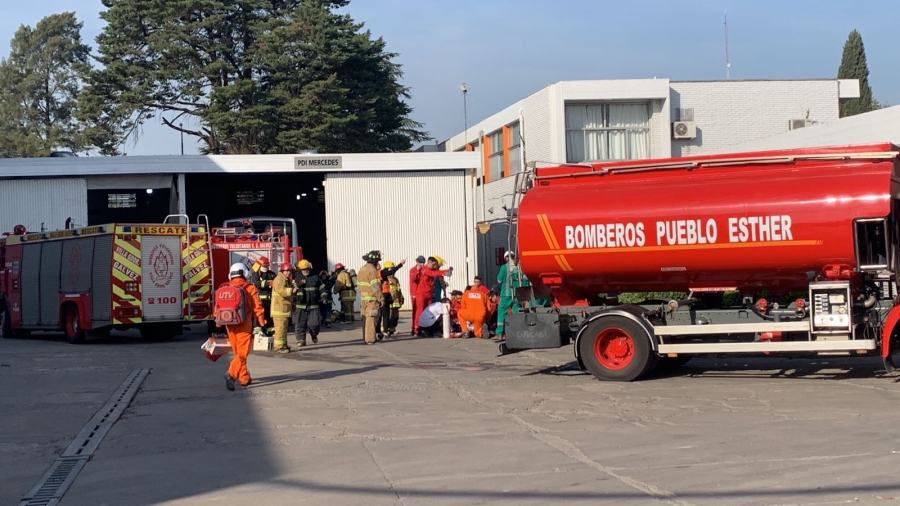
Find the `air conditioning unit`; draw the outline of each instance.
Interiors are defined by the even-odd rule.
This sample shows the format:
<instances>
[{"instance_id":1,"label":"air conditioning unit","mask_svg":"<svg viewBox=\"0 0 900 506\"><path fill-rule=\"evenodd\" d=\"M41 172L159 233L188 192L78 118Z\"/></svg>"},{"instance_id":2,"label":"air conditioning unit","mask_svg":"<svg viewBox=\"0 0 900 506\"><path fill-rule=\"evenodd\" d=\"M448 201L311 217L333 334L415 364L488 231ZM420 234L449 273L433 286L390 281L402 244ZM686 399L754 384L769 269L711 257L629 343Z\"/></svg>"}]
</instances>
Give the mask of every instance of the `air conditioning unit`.
<instances>
[{"instance_id":1,"label":"air conditioning unit","mask_svg":"<svg viewBox=\"0 0 900 506\"><path fill-rule=\"evenodd\" d=\"M814 124L813 120L803 119L790 119L789 122L789 130L792 130L806 127Z\"/></svg>"},{"instance_id":2,"label":"air conditioning unit","mask_svg":"<svg viewBox=\"0 0 900 506\"><path fill-rule=\"evenodd\" d=\"M692 139L696 138L696 126L694 122L690 121L677 121L672 123L673 129L673 139Z\"/></svg>"}]
</instances>

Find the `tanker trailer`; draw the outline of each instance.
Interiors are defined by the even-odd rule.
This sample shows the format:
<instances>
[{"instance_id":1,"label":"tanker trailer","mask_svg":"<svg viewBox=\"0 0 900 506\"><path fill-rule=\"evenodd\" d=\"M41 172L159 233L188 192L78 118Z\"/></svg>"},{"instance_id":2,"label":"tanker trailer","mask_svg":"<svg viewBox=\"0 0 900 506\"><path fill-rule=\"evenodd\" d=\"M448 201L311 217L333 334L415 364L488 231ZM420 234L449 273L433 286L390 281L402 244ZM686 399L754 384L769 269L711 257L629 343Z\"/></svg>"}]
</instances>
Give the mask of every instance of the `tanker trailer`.
<instances>
[{"instance_id":1,"label":"tanker trailer","mask_svg":"<svg viewBox=\"0 0 900 506\"><path fill-rule=\"evenodd\" d=\"M879 144L636 161L575 164L534 169L516 210L518 250L522 271L533 286L516 290L523 308L508 317L501 353L573 344L577 363L600 380L632 381L663 363L676 364L701 354L820 355L882 355L886 369L893 370L890 353L900 309L895 307L900 187L897 146ZM618 305L613 295L621 292L683 292L685 296ZM732 303L726 303L725 293L741 293Z\"/></svg>"}]
</instances>

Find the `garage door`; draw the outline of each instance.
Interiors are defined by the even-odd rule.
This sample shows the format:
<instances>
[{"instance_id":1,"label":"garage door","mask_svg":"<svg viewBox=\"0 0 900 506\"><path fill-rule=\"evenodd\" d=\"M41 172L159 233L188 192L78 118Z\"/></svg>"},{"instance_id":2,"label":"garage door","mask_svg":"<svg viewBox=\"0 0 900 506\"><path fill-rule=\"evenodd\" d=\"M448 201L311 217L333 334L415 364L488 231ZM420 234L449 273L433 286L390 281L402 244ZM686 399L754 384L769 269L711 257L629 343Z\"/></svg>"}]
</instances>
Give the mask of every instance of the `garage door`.
<instances>
[{"instance_id":1,"label":"garage door","mask_svg":"<svg viewBox=\"0 0 900 506\"><path fill-rule=\"evenodd\" d=\"M141 240L142 257L141 262L143 314L146 321L172 320L182 319L182 304L181 245L181 238L177 236L143 236Z\"/></svg>"},{"instance_id":2,"label":"garage door","mask_svg":"<svg viewBox=\"0 0 900 506\"><path fill-rule=\"evenodd\" d=\"M87 191L85 178L58 178L56 179L4 180L0 183L0 233L10 231L18 224L22 224L30 231L40 231L42 226L47 230L57 230L64 229L68 218L72 218L76 225L85 227L88 223L87 212Z\"/></svg>"},{"instance_id":3,"label":"garage door","mask_svg":"<svg viewBox=\"0 0 900 506\"><path fill-rule=\"evenodd\" d=\"M329 269L337 262L357 270L363 265L362 256L370 250L381 250L384 259L396 262L406 258L407 263L397 276L406 297L405 309L410 309L409 278L409 267L415 264L416 255L440 255L445 261L445 268L452 265L455 269L454 276L447 279L450 289L462 289L472 281L467 278L467 263L475 257L468 231L475 229L466 196L468 181L465 171L452 171L328 174L324 181Z\"/></svg>"}]
</instances>

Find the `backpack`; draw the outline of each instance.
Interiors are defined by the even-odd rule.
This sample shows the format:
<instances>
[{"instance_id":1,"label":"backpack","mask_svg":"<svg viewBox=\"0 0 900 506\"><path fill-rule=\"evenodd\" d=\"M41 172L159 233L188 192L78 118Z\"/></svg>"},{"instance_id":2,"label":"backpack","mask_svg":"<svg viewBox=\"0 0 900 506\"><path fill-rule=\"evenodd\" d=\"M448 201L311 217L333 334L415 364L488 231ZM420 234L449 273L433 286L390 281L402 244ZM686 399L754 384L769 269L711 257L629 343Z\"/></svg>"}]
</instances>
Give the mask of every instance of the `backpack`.
<instances>
[{"instance_id":1,"label":"backpack","mask_svg":"<svg viewBox=\"0 0 900 506\"><path fill-rule=\"evenodd\" d=\"M242 324L248 320L249 314L246 287L246 283L239 286L233 285L229 282L220 286L215 293L215 322L217 325L230 326L237 326Z\"/></svg>"}]
</instances>

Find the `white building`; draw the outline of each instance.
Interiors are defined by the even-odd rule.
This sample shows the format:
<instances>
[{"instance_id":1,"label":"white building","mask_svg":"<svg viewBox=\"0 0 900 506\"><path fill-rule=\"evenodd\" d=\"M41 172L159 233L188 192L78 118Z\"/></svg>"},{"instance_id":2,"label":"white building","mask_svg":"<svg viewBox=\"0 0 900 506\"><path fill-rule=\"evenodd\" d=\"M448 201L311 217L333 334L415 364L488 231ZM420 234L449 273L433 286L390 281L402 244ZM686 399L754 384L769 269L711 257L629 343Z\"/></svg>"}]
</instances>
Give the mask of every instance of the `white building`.
<instances>
[{"instance_id":1,"label":"white building","mask_svg":"<svg viewBox=\"0 0 900 506\"><path fill-rule=\"evenodd\" d=\"M485 185L478 190L477 221L493 223L489 233L479 237L481 273L491 285L496 274L497 258L508 245L507 209L512 207L515 174L523 170L526 162L555 164L607 160L678 157L726 150L730 146L766 138L797 129L835 122L839 117L840 100L860 97L858 81L830 79L800 80L670 81L666 79L563 81L546 87L498 112L445 141L441 146L446 151L474 151L480 153Z\"/></svg>"},{"instance_id":2,"label":"white building","mask_svg":"<svg viewBox=\"0 0 900 506\"><path fill-rule=\"evenodd\" d=\"M456 271L448 280L451 289L462 289L478 268L475 247L472 178L480 159L477 153L437 153L376 154L164 156L0 159L0 232L11 231L19 223L30 231L57 230L70 225L82 226L109 223L161 223L167 214L188 214L194 223L200 214L208 215L211 226L221 226L226 219L254 216L294 217L298 224L300 245L316 271L342 263L352 269L363 265L362 255L378 248L386 260L397 262L406 257L412 265L417 255L441 255ZM409 294L407 269L398 275L405 293Z\"/></svg>"}]
</instances>

